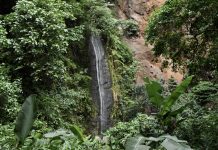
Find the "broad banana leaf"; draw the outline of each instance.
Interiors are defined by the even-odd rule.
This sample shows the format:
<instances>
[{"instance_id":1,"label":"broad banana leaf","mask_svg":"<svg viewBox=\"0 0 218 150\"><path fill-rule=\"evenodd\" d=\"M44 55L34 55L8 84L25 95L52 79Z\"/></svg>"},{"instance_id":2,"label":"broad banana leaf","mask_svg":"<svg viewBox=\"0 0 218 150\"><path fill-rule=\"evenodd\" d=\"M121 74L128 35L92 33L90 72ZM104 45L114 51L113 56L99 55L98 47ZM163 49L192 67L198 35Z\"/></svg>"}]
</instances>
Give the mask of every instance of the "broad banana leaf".
<instances>
[{"instance_id":1,"label":"broad banana leaf","mask_svg":"<svg viewBox=\"0 0 218 150\"><path fill-rule=\"evenodd\" d=\"M166 150L192 150L190 146L186 145L187 142L185 141L179 140L176 138L178 140L174 140L170 138L166 138L161 144L165 149L166 147Z\"/></svg>"},{"instance_id":2,"label":"broad banana leaf","mask_svg":"<svg viewBox=\"0 0 218 150\"><path fill-rule=\"evenodd\" d=\"M161 136L156 138L154 137L144 138L148 141L155 142L157 142L164 141L160 144L165 148L167 149L165 150L192 150L190 146L187 145L187 141L181 140L180 140L175 136L167 135L163 135Z\"/></svg>"},{"instance_id":3,"label":"broad banana leaf","mask_svg":"<svg viewBox=\"0 0 218 150\"><path fill-rule=\"evenodd\" d=\"M159 107L161 106L164 100L163 96L161 94L163 89L161 85L158 82L154 81L149 80L151 79L145 78L144 81L145 81L145 85L148 96L151 103L156 106Z\"/></svg>"},{"instance_id":4,"label":"broad banana leaf","mask_svg":"<svg viewBox=\"0 0 218 150\"><path fill-rule=\"evenodd\" d=\"M19 113L16 122L15 129L14 131L18 141L18 146L21 143L23 143L25 139L29 134L33 124L34 120L34 118L36 110L35 103L36 95L30 95L25 101L22 106L22 108Z\"/></svg>"},{"instance_id":5,"label":"broad banana leaf","mask_svg":"<svg viewBox=\"0 0 218 150\"><path fill-rule=\"evenodd\" d=\"M70 132L66 131L68 130L62 129L58 129L58 130L51 132L49 132L45 134L44 135L45 138L53 138L51 139L63 136L67 136L65 137L70 136L74 136L74 134Z\"/></svg>"},{"instance_id":6,"label":"broad banana leaf","mask_svg":"<svg viewBox=\"0 0 218 150\"><path fill-rule=\"evenodd\" d=\"M181 84L177 86L175 90L171 93L171 95L166 98L163 103L161 111L161 115L163 115L169 111L173 105L178 99L180 95L184 93L187 89L192 80L193 76L190 76L184 80Z\"/></svg>"},{"instance_id":7,"label":"broad banana leaf","mask_svg":"<svg viewBox=\"0 0 218 150\"><path fill-rule=\"evenodd\" d=\"M74 135L78 137L78 139L82 142L84 142L85 139L83 134L80 128L74 125L73 124L70 128L70 129L73 133Z\"/></svg>"},{"instance_id":8,"label":"broad banana leaf","mask_svg":"<svg viewBox=\"0 0 218 150\"><path fill-rule=\"evenodd\" d=\"M144 145L145 143L146 138L142 136L135 136L137 137L132 137L128 139L125 146L125 150L149 150L150 148L150 146Z\"/></svg>"}]
</instances>

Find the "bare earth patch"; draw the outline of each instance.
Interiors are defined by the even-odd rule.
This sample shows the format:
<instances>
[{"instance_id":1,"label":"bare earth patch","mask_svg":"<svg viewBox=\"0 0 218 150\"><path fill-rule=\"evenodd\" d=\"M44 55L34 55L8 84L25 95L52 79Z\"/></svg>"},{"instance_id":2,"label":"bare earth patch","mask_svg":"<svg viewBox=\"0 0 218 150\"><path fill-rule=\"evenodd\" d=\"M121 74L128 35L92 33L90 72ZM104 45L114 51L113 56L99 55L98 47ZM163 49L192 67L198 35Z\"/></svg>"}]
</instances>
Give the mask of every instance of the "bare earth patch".
<instances>
[{"instance_id":1,"label":"bare earth patch","mask_svg":"<svg viewBox=\"0 0 218 150\"><path fill-rule=\"evenodd\" d=\"M173 72L171 68L167 68L163 70L161 70L161 63L162 59L160 58L159 57L158 62L154 62L154 56L152 50L151 52L152 46L150 45L145 45L144 36L144 31L148 23L148 18L153 10L157 8L164 4L165 0L118 0L118 2L117 13L119 18L124 20L128 18L134 19L134 20L138 22L140 30L140 34L139 37L133 38L125 38L124 36L124 40L128 46L132 49L135 58L139 63L139 68L136 74L136 84L140 84L139 85L144 83L143 79L145 78L143 77L149 77L154 79L158 79L167 80L172 77L178 82L182 82L181 81L183 77L182 73L177 72Z\"/></svg>"}]
</instances>

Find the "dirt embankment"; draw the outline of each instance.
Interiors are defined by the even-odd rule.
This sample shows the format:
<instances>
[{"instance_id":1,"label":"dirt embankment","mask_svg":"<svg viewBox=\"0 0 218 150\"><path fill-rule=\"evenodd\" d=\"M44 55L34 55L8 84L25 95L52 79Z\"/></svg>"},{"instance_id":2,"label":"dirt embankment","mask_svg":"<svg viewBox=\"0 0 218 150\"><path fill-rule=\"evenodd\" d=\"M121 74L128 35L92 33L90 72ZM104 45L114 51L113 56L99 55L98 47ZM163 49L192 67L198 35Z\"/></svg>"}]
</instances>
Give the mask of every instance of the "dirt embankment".
<instances>
[{"instance_id":1,"label":"dirt embankment","mask_svg":"<svg viewBox=\"0 0 218 150\"><path fill-rule=\"evenodd\" d=\"M144 31L148 23L148 18L154 9L158 8L159 7L164 4L165 0L117 0L117 13L119 18L123 20L127 19L131 19L135 20L138 24L139 25L140 31L139 37L133 38L125 38L124 36L124 40L126 43L132 50L134 54L135 59L139 62L139 68L136 75L136 84L143 84L143 78L146 76L155 79L160 79L167 80L172 77L178 82L182 81L183 76L181 73L177 72L173 72L171 68L166 68L168 69L161 70L161 63L162 59L160 57L158 62L153 62L154 56L152 50L151 52L152 46L150 45L145 45L144 36Z\"/></svg>"}]
</instances>

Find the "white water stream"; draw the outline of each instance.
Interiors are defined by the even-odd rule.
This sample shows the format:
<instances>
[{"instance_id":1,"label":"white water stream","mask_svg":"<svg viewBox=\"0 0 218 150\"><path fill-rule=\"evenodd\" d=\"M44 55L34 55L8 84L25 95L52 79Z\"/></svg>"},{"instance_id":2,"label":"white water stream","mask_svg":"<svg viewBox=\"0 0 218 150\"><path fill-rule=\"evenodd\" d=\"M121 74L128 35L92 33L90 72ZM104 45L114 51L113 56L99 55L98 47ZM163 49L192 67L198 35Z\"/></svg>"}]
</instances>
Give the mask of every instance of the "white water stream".
<instances>
[{"instance_id":1,"label":"white water stream","mask_svg":"<svg viewBox=\"0 0 218 150\"><path fill-rule=\"evenodd\" d=\"M103 85L104 83L104 72L103 68L104 58L104 51L102 43L99 37L93 36L91 36L91 40L90 40L95 57L95 63L96 71L98 91L100 104L99 118L100 130L100 134L106 128L107 124L107 109L106 109L104 101L105 101L105 90Z\"/></svg>"}]
</instances>

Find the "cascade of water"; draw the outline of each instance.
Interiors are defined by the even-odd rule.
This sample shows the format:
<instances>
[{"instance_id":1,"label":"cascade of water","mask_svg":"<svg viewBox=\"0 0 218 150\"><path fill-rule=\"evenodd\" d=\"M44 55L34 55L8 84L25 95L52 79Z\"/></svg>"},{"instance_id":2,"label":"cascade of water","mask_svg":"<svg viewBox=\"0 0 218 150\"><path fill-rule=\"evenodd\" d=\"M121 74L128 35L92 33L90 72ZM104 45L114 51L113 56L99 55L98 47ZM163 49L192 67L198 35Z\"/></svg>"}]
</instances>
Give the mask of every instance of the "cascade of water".
<instances>
[{"instance_id":1,"label":"cascade of water","mask_svg":"<svg viewBox=\"0 0 218 150\"><path fill-rule=\"evenodd\" d=\"M111 82L110 75L107 63L106 62L105 54L104 50L103 45L99 36L92 35L90 39L90 46L91 52L94 57L90 59L94 59L93 66L92 70L95 72L93 76L93 81L95 78L97 85L94 85L96 91L92 92L95 94L94 97L94 98L97 102L99 106L99 125L100 129L99 130L100 134L107 129L110 125L110 109L112 105L112 99Z\"/></svg>"},{"instance_id":2,"label":"cascade of water","mask_svg":"<svg viewBox=\"0 0 218 150\"><path fill-rule=\"evenodd\" d=\"M99 97L100 103L100 112L99 117L100 115L99 119L100 117L100 128L102 128L102 121L103 117L102 117L104 106L103 104L104 102L102 98L103 90L102 91L101 76L99 71L101 68L101 63L100 63L102 59L101 53L101 49L99 45L100 44L96 38L95 39L93 35L91 38L91 43L93 46L93 48L95 56L96 66L95 65L96 69L97 80L98 86Z\"/></svg>"}]
</instances>

